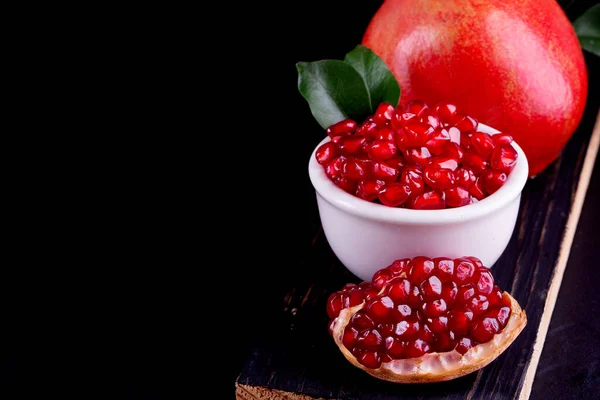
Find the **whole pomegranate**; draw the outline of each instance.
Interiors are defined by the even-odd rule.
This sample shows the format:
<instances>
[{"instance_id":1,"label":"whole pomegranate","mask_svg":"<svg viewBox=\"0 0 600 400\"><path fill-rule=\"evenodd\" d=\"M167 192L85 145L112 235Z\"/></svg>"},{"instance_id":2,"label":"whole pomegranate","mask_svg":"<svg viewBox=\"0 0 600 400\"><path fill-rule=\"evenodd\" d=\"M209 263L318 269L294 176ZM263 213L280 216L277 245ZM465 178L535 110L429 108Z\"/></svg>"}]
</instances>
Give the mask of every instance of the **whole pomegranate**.
<instances>
[{"instance_id":1,"label":"whole pomegranate","mask_svg":"<svg viewBox=\"0 0 600 400\"><path fill-rule=\"evenodd\" d=\"M528 157L531 177L538 174L556 159L579 123L584 110L587 93L587 75L582 50L571 24L555 0L456 0L452 1L430 0L386 0L371 20L363 38L363 44L370 48L386 62L402 88L401 105L417 97L428 103L450 102L482 122L502 131L510 131Z\"/></svg>"}]
</instances>

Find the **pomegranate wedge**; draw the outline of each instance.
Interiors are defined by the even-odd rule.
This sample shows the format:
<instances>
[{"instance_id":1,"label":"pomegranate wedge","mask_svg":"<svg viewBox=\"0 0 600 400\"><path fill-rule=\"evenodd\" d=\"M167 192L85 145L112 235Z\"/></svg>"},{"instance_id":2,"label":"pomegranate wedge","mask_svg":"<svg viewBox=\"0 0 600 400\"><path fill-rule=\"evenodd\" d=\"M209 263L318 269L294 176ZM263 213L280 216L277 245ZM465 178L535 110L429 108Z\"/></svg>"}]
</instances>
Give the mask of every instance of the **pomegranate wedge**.
<instances>
[{"instance_id":1,"label":"pomegranate wedge","mask_svg":"<svg viewBox=\"0 0 600 400\"><path fill-rule=\"evenodd\" d=\"M495 359L511 344L526 325L526 315L515 299L495 285L491 272L476 257L448 258L436 258L416 257L412 259L395 260L390 266L375 273L371 282L364 282L359 285L349 284L328 298L327 311L330 318L330 332L341 351L351 363L378 378L399 383L421 383L443 381L463 376L484 367Z\"/></svg>"}]
</instances>

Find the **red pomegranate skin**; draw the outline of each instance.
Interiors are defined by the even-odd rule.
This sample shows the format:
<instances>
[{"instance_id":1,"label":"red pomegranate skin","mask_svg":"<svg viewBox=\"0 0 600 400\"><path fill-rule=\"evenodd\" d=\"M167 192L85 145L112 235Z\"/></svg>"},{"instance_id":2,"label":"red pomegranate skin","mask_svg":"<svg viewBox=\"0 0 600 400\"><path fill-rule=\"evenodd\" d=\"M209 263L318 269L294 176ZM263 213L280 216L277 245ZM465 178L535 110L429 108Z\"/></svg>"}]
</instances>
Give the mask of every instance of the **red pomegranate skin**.
<instances>
[{"instance_id":1,"label":"red pomegranate skin","mask_svg":"<svg viewBox=\"0 0 600 400\"><path fill-rule=\"evenodd\" d=\"M531 177L538 174L556 159L579 123L584 110L587 93L587 73L581 48L571 24L556 0L447 0L386 0L369 23L363 38L363 44L371 49L385 61L397 79L402 89L401 104L417 98L431 104L443 101L455 104L460 110L499 130L510 132L528 157Z\"/></svg>"}]
</instances>

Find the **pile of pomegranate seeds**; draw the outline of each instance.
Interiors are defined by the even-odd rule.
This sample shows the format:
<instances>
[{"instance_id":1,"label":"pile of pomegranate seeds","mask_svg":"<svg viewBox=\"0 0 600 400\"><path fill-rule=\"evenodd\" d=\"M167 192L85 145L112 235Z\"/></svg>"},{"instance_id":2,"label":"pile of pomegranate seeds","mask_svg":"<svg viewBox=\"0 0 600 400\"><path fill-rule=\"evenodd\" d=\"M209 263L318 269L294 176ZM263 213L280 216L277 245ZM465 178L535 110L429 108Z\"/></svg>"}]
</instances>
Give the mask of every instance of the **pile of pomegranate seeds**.
<instances>
[{"instance_id":1,"label":"pile of pomegranate seeds","mask_svg":"<svg viewBox=\"0 0 600 400\"><path fill-rule=\"evenodd\" d=\"M487 342L504 329L511 314L510 301L495 284L491 272L476 257L466 257L454 259L444 258L428 258L419 256L412 259L395 260L390 266L375 273L371 283L365 281L359 285L348 284L340 291L333 293L327 301L327 310L332 326L342 309L358 305L365 301L365 306L353 315L343 334L342 343L357 359L361 364L369 368L378 368L382 363L397 359L420 357L426 353L456 351L462 354L478 344Z\"/></svg>"},{"instance_id":2,"label":"pile of pomegranate seeds","mask_svg":"<svg viewBox=\"0 0 600 400\"><path fill-rule=\"evenodd\" d=\"M439 209L464 206L478 201L497 191L504 183L517 162L517 153L511 145L512 137L504 133L491 136L477 131L478 122L474 118L458 113L455 106L450 104L439 104L432 109L421 101L414 100L403 107L396 108L386 103L381 103L374 114L359 125L355 121L348 119L339 122L326 129L331 140L317 148L316 159L323 166L327 176L338 186L347 192L368 201L378 202L391 207L401 207L415 209Z\"/></svg>"}]
</instances>

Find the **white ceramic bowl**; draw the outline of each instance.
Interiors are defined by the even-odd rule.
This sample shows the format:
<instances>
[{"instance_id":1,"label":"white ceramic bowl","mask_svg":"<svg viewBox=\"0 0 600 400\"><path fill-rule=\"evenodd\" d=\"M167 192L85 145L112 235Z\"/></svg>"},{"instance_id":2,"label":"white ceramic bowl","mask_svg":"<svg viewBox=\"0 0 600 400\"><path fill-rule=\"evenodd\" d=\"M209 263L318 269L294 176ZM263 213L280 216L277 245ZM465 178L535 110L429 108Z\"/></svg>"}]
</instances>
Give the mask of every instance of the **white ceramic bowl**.
<instances>
[{"instance_id":1,"label":"white ceramic bowl","mask_svg":"<svg viewBox=\"0 0 600 400\"><path fill-rule=\"evenodd\" d=\"M431 257L449 257L476 256L489 268L496 262L507 246L515 226L522 190L528 177L528 162L521 148L513 142L513 146L518 153L517 163L504 185L495 193L474 204L456 208L437 210L418 210L390 207L366 201L345 192L328 179L322 166L316 162L315 151L323 143L329 141L328 136L315 148L309 162L309 175L316 192L318 208L324 232L332 249L341 262L354 274L362 280L370 280L376 271L389 265L396 259L421 255ZM499 131L479 123L479 131L494 134Z\"/></svg>"}]
</instances>

